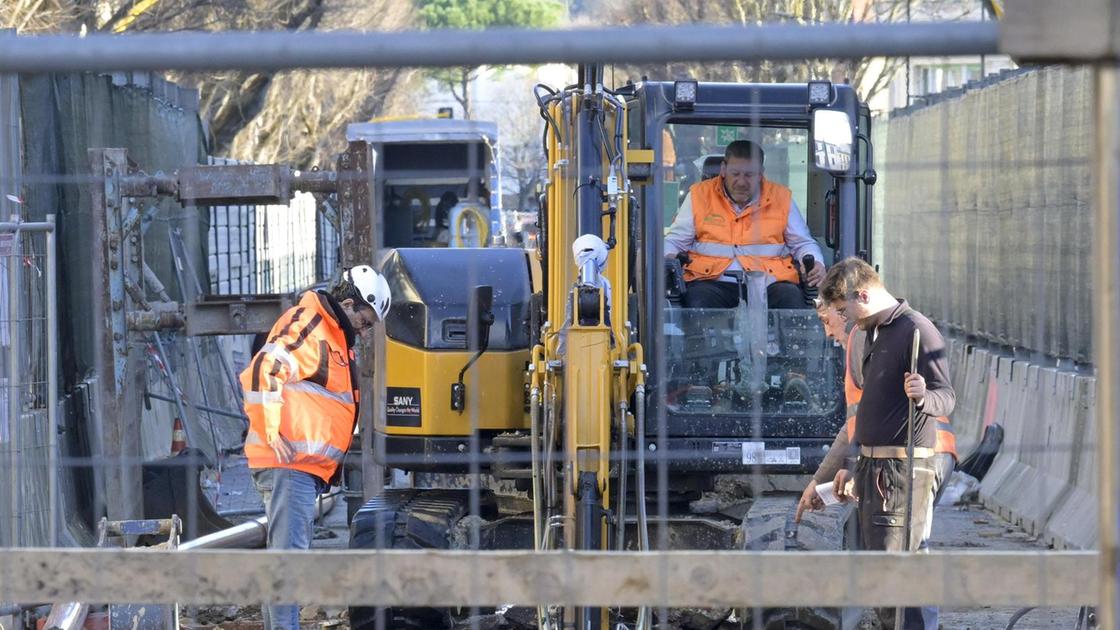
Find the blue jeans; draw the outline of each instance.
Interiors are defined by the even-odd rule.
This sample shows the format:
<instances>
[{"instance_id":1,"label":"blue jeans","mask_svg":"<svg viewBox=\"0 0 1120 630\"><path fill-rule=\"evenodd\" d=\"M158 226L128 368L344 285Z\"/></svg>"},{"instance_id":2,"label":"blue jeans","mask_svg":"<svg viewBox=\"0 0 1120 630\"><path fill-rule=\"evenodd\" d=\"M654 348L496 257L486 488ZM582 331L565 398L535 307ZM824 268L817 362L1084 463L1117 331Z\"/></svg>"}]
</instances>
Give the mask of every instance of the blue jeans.
<instances>
[{"instance_id":1,"label":"blue jeans","mask_svg":"<svg viewBox=\"0 0 1120 630\"><path fill-rule=\"evenodd\" d=\"M274 468L267 471L271 473L272 491L265 507L268 520L268 533L267 548L272 549L309 549L313 536L313 525L318 495L327 490L327 484L316 476L300 471L284 468ZM299 605L269 605L267 610L269 627L273 629L290 630L299 630Z\"/></svg>"}]
</instances>

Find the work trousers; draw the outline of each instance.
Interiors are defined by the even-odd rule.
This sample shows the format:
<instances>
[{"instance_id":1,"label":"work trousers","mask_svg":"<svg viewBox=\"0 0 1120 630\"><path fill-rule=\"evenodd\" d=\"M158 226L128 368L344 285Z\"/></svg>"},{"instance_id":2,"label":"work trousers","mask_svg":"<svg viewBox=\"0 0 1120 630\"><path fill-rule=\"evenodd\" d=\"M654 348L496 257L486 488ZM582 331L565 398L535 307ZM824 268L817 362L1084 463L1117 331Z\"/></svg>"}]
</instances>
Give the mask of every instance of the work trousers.
<instances>
[{"instance_id":1,"label":"work trousers","mask_svg":"<svg viewBox=\"0 0 1120 630\"><path fill-rule=\"evenodd\" d=\"M686 283L687 290L682 299L683 306L690 308L734 308L738 306L740 298L740 285L736 282L717 280L696 280ZM789 282L774 282L767 287L767 300L769 309L805 309L810 308L806 303L804 295L799 285Z\"/></svg>"},{"instance_id":2,"label":"work trousers","mask_svg":"<svg viewBox=\"0 0 1120 630\"><path fill-rule=\"evenodd\" d=\"M912 520L910 541L905 540L907 500L907 464L905 459L870 458L860 457L855 469L855 485L859 503L857 513L862 549L874 551L911 551L927 548L932 522L937 470L936 458L914 459ZM904 608L902 630L938 630L937 608L915 608ZM884 629L894 629L895 608L875 609Z\"/></svg>"}]
</instances>

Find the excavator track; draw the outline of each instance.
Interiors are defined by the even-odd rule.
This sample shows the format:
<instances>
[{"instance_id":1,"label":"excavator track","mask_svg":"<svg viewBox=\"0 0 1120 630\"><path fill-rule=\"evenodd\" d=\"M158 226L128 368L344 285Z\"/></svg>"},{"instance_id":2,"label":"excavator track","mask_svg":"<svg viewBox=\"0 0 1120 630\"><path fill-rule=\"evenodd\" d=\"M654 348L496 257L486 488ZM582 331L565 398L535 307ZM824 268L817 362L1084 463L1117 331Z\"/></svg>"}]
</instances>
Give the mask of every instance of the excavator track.
<instances>
[{"instance_id":1,"label":"excavator track","mask_svg":"<svg viewBox=\"0 0 1120 630\"><path fill-rule=\"evenodd\" d=\"M854 532L849 525L853 511L852 505L836 506L823 511L804 513L800 523L794 522L798 499L796 495L759 496L752 503L740 527L739 537L742 549L756 551L840 551L850 548L849 542L854 541ZM760 617L761 627L767 630L847 630L857 628L862 611L857 609L818 608L774 609L743 609L738 616L746 623L752 623L756 615Z\"/></svg>"},{"instance_id":2,"label":"excavator track","mask_svg":"<svg viewBox=\"0 0 1120 630\"><path fill-rule=\"evenodd\" d=\"M371 499L357 511L351 523L350 549L447 549L466 546L455 540L458 525L471 511L471 490L441 489L429 490L408 489L404 490L386 490ZM351 607L350 612L351 627L355 630L393 630L450 628L453 623L451 610L443 608L393 608ZM494 511L494 497L489 491L480 491L480 513L485 515Z\"/></svg>"}]
</instances>

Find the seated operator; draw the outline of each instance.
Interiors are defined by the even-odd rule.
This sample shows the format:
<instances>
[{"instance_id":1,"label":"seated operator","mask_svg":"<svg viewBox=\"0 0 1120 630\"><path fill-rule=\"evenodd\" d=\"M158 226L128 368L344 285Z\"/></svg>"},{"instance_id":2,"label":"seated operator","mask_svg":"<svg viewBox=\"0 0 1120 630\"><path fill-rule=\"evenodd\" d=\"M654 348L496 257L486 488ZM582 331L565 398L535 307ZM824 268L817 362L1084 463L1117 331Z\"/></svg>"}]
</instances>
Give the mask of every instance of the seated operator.
<instances>
[{"instance_id":1,"label":"seated operator","mask_svg":"<svg viewBox=\"0 0 1120 630\"><path fill-rule=\"evenodd\" d=\"M776 309L806 309L806 302L793 261L812 254L816 263L805 279L810 287L818 286L825 274L822 255L788 189L763 177L763 150L751 141L737 140L727 146L719 175L692 186L665 238L665 253L670 259L683 253L689 257L683 269L687 288L682 301L686 308L734 308L745 294L744 271L760 271L766 274L768 307Z\"/></svg>"}]
</instances>

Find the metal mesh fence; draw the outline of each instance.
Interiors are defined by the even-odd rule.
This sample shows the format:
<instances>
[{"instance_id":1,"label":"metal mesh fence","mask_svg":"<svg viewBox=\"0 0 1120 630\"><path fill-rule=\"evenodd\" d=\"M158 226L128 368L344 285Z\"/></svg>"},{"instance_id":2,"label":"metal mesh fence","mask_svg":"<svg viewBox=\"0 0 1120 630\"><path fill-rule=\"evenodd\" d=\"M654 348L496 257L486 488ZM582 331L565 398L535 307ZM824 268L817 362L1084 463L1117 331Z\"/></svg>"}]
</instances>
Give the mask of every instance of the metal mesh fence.
<instances>
[{"instance_id":1,"label":"metal mesh fence","mask_svg":"<svg viewBox=\"0 0 1120 630\"><path fill-rule=\"evenodd\" d=\"M337 266L339 241L336 224L331 218L329 202L320 202L312 194L299 193L288 206L259 206L253 205L215 206L209 207L208 262L211 295L226 295L262 293L290 293L330 279ZM239 164L234 160L210 157L209 164Z\"/></svg>"},{"instance_id":2,"label":"metal mesh fence","mask_svg":"<svg viewBox=\"0 0 1120 630\"><path fill-rule=\"evenodd\" d=\"M1093 231L1090 208L1093 139L1092 74L1088 68L1047 67L980 82L938 97L935 102L896 112L887 120L883 161L884 270L890 283L935 319L956 330L1017 350L1086 364L1092 357L1091 303L1094 283L1088 271L1088 237Z\"/></svg>"},{"instance_id":3,"label":"metal mesh fence","mask_svg":"<svg viewBox=\"0 0 1120 630\"><path fill-rule=\"evenodd\" d=\"M52 478L52 467L56 463L48 416L50 385L47 330L54 324L48 318L51 285L47 279L53 265L52 241L47 231L2 230L0 234L0 266L4 272L0 284L0 295L5 306L0 337L3 363L3 403L0 420L0 436L4 465L4 486L0 491L0 537L6 546L46 546L54 540L50 519L53 514L50 501L56 491L57 477ZM11 217L13 223L19 224L19 215Z\"/></svg>"},{"instance_id":4,"label":"metal mesh fence","mask_svg":"<svg viewBox=\"0 0 1120 630\"><path fill-rule=\"evenodd\" d=\"M386 211L410 227L437 227L422 163L409 165L399 208L380 186L376 150L351 142L329 175L268 171L298 191L289 205L214 205L141 146L173 144L173 131L129 143L69 134L87 157L18 183L33 190L68 186L72 206L60 202L72 269L88 266L58 328L81 330L57 371L67 398L62 460L65 542L83 546L158 546L135 554L14 550L51 543L48 499L38 492L50 470L45 416L48 378L42 233L0 240L0 393L0 597L27 604L0 608L18 626L49 614L37 601L85 600L82 613L137 623L145 614L111 601L243 606L178 610L187 624L261 621L259 602L308 604L304 621L358 628L770 628L796 624L829 630L875 624L872 606L944 605L943 627L1000 627L1030 604L1050 627L1085 626L1096 583L1097 507L1098 388L1085 364L1093 350L1088 280L1068 277L1094 226L1089 213L1093 87L1088 68L1047 68L972 87L944 101L899 113L876 127L877 248L888 288L942 325L956 403L951 415L962 474L937 479L945 494L922 553L862 553L852 505L818 509L797 523L798 498L813 495L815 473L849 414L847 334L828 337L812 308L761 309L769 284L729 268L736 306L692 309L665 292L663 234L734 140L754 139L767 150L770 180L788 186L826 265L864 249L868 176L834 176L815 164L810 107L781 104L812 93L800 83L768 103L762 87L732 98L705 81L694 89L726 109L753 107L739 119L682 104L672 83L626 103L635 119L648 106L645 130L599 120L604 172L635 183L591 192L591 221L619 237L602 270L567 256L578 231L579 198L600 183L575 169L580 147L556 128L586 111L578 100L596 93L605 112L622 113L616 92L537 90L552 159L543 239L536 248L377 248ZM275 400L269 378L327 410L358 400L355 434L336 428L290 446L342 464L337 478L252 473L248 453L264 439L244 409ZM311 334L315 326L352 315L306 289L372 257L390 279L394 306L350 356ZM298 537L269 551L192 554L190 550L265 546L277 506L303 498ZM129 83L101 93L95 81L84 100L159 98ZM198 112L164 111L162 101L152 110L188 129ZM259 182L241 183L257 199L281 195ZM594 319L601 294L603 307L631 319ZM310 347L321 353L305 366L293 357ZM542 302L568 321L543 322ZM899 517L884 495L879 520ZM284 551L303 544L335 555ZM279 320L293 334L264 335ZM474 327L490 317L485 343ZM282 435L296 419L280 414ZM210 157L211 166L242 164Z\"/></svg>"}]
</instances>

